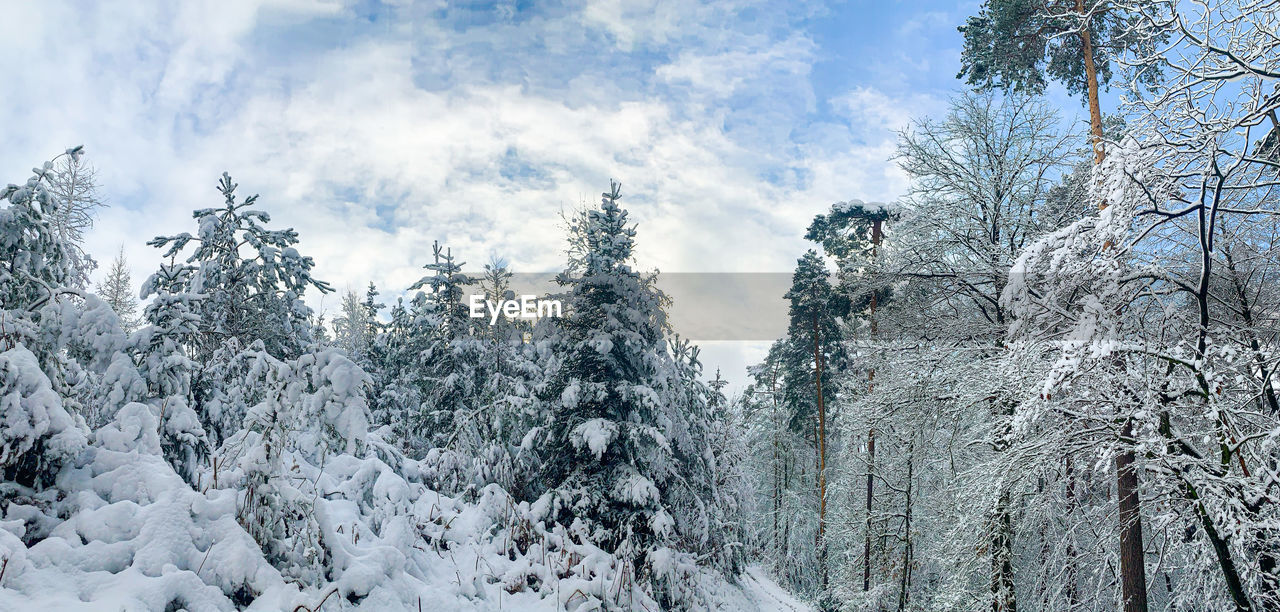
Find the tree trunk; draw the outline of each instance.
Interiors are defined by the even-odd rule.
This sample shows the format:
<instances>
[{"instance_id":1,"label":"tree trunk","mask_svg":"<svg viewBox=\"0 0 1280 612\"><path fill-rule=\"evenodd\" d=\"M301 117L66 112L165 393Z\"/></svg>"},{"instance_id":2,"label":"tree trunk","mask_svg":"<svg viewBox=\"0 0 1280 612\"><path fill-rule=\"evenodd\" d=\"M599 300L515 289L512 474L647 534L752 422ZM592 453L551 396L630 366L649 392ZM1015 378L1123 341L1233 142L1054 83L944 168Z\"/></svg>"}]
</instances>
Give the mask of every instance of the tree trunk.
<instances>
[{"instance_id":1,"label":"tree trunk","mask_svg":"<svg viewBox=\"0 0 1280 612\"><path fill-rule=\"evenodd\" d=\"M1066 551L1067 559L1067 565L1066 592L1069 612L1074 612L1079 606L1077 554L1074 544L1074 538L1068 538ZM1067 505L1067 519L1069 524L1073 517L1077 508L1077 502L1075 494L1075 475L1072 455L1068 452L1065 461L1064 479L1066 484L1065 493Z\"/></svg>"},{"instance_id":2,"label":"tree trunk","mask_svg":"<svg viewBox=\"0 0 1280 612\"><path fill-rule=\"evenodd\" d=\"M868 431L865 512L863 592L869 591L870 583L872 504L874 489L873 475L875 456L875 430L872 426ZM879 218L872 221L872 259L876 257L882 237L882 223ZM871 333L873 337L877 330L875 315L877 304L876 294L873 289L870 301L870 317ZM868 371L868 394L873 392L875 369Z\"/></svg>"},{"instance_id":3,"label":"tree trunk","mask_svg":"<svg viewBox=\"0 0 1280 612\"><path fill-rule=\"evenodd\" d=\"M1186 473L1187 467L1182 467L1177 473L1184 498L1190 501L1213 549L1229 593L1238 612L1249 612L1254 609L1245 592L1239 572L1230 553L1230 547L1217 530L1198 492ZM1173 433L1169 411L1161 411L1159 431L1166 440L1167 449L1170 454L1183 454L1197 460L1203 460L1202 456Z\"/></svg>"},{"instance_id":4,"label":"tree trunk","mask_svg":"<svg viewBox=\"0 0 1280 612\"><path fill-rule=\"evenodd\" d=\"M1184 480L1184 488L1189 498L1193 500L1195 509L1216 556L1229 593L1238 612L1250 612L1253 608L1244 589L1242 579L1231 555L1228 543L1218 531L1197 492Z\"/></svg>"},{"instance_id":5,"label":"tree trunk","mask_svg":"<svg viewBox=\"0 0 1280 612\"><path fill-rule=\"evenodd\" d=\"M773 438L774 477L773 481L773 542L776 550L783 550L780 545L779 519L781 512L782 482L782 473L783 469L780 446L779 433L775 430ZM775 406L774 424L778 422L776 411L776 399Z\"/></svg>"},{"instance_id":6,"label":"tree trunk","mask_svg":"<svg viewBox=\"0 0 1280 612\"><path fill-rule=\"evenodd\" d=\"M1105 159L1105 152L1103 142L1102 119L1099 100L1099 86L1094 58L1094 52L1088 22L1082 24L1079 35L1082 43L1083 61L1085 70L1087 94L1091 123L1091 144L1093 148L1095 164L1099 164ZM1076 10L1083 17L1086 13L1085 0L1076 0Z\"/></svg>"},{"instance_id":7,"label":"tree trunk","mask_svg":"<svg viewBox=\"0 0 1280 612\"><path fill-rule=\"evenodd\" d=\"M1266 408L1273 414L1280 415L1280 401L1277 397L1271 381L1272 373L1269 368L1267 359L1262 352L1260 343L1256 334L1252 307L1240 278L1229 244L1225 244L1222 249L1240 310L1241 320L1244 324L1244 334L1247 338L1262 385L1261 398Z\"/></svg>"},{"instance_id":8,"label":"tree trunk","mask_svg":"<svg viewBox=\"0 0 1280 612\"><path fill-rule=\"evenodd\" d=\"M905 492L904 517L904 539L905 543L903 553L900 586L898 602L898 612L904 612L909 601L912 555L911 523L912 519L912 492L914 439L909 447L907 458L908 462Z\"/></svg>"},{"instance_id":9,"label":"tree trunk","mask_svg":"<svg viewBox=\"0 0 1280 612\"><path fill-rule=\"evenodd\" d=\"M784 519L783 527L782 546L781 550L783 555L790 555L790 529L792 522L789 516ZM791 472L791 459L789 455L784 455L783 474L784 479L783 490L790 490Z\"/></svg>"},{"instance_id":10,"label":"tree trunk","mask_svg":"<svg viewBox=\"0 0 1280 612\"><path fill-rule=\"evenodd\" d=\"M825 521L827 500L826 464L825 407L822 386L822 374L823 362L820 347L820 341L818 321L815 313L813 320L813 346L815 370L816 403L818 415L817 447L818 453L818 469L817 476L819 500L819 517L817 533L817 541L819 561L822 573L822 584L824 592L828 585L828 573L826 563Z\"/></svg>"},{"instance_id":11,"label":"tree trunk","mask_svg":"<svg viewBox=\"0 0 1280 612\"><path fill-rule=\"evenodd\" d=\"M1123 612L1148 612L1143 538L1135 456L1131 446L1132 422L1127 420L1121 433L1122 441L1126 446L1115 458L1120 526L1120 563L1121 593L1124 601Z\"/></svg>"},{"instance_id":12,"label":"tree trunk","mask_svg":"<svg viewBox=\"0 0 1280 612\"><path fill-rule=\"evenodd\" d=\"M875 430L871 429L868 433L867 451L868 455L866 478L865 520L864 531L864 557L863 592L869 591L870 583L871 544L872 536L871 532L872 522L872 498L874 490L873 474L875 455Z\"/></svg>"},{"instance_id":13,"label":"tree trunk","mask_svg":"<svg viewBox=\"0 0 1280 612\"><path fill-rule=\"evenodd\" d=\"M1012 560L1012 521L1010 513L1010 495L1007 490L1001 493L992 521L993 528L991 548L992 578L992 612L1017 612L1016 597L1014 586Z\"/></svg>"}]
</instances>

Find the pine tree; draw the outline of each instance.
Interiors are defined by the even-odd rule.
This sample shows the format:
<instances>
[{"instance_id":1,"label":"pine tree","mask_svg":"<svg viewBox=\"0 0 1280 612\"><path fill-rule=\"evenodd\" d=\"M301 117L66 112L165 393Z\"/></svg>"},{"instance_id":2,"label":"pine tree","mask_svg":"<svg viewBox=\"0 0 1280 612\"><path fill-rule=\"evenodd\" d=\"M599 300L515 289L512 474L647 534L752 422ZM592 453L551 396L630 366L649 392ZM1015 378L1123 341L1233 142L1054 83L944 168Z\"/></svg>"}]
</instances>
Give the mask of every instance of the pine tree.
<instances>
[{"instance_id":1,"label":"pine tree","mask_svg":"<svg viewBox=\"0 0 1280 612\"><path fill-rule=\"evenodd\" d=\"M469 310L464 298L464 288L475 284L474 280L461 272L464 262L455 262L451 249L444 249L437 240L433 245L433 262L422 266L434 274L424 277L409 287L411 291L428 287L425 297L430 313L435 316L442 336L452 339L468 335L470 331Z\"/></svg>"},{"instance_id":2,"label":"pine tree","mask_svg":"<svg viewBox=\"0 0 1280 612\"><path fill-rule=\"evenodd\" d=\"M1096 163L1100 163L1105 155L1103 145L1103 118L1099 101L1099 88L1108 84L1112 77L1112 65L1126 50L1148 53L1167 39L1167 32L1147 29L1144 17L1123 3L1107 0L1051 0L1047 2L1029 2L1025 0L986 0L978 15L970 17L960 29L965 39L960 77L979 89L1000 88L1022 92L1041 93L1050 79L1061 81L1073 95L1083 93L1090 110L1092 142ZM1152 65L1136 74L1137 83L1153 85L1160 76L1158 66Z\"/></svg>"},{"instance_id":3,"label":"pine tree","mask_svg":"<svg viewBox=\"0 0 1280 612\"><path fill-rule=\"evenodd\" d=\"M356 361L366 360L373 345L376 329L369 307L354 291L348 290L343 295L341 301L341 314L333 320L334 343Z\"/></svg>"},{"instance_id":4,"label":"pine tree","mask_svg":"<svg viewBox=\"0 0 1280 612\"><path fill-rule=\"evenodd\" d=\"M574 531L629 564L643 581L651 576L655 553L674 537L674 519L665 506L668 486L675 467L670 444L659 421L665 406L659 393L673 366L662 342L666 319L660 305L662 298L630 265L636 230L627 224L627 213L618 204L621 186L613 182L610 192L603 193L600 209L591 211L581 227L585 249L580 272L561 274L560 281L569 287L566 316L559 321L561 336L553 340L562 359L539 396L550 408L551 421L545 447L542 481L550 488L538 503L548 520L580 526Z\"/></svg>"},{"instance_id":5,"label":"pine tree","mask_svg":"<svg viewBox=\"0 0 1280 612\"><path fill-rule=\"evenodd\" d=\"M484 273L477 283L486 301L499 304L506 300L516 299L511 287L511 282L513 275L504 259L495 256L484 267ZM509 319L501 315L493 325L481 327L482 332L494 338L510 339L515 335L531 330L530 322L520 319Z\"/></svg>"},{"instance_id":6,"label":"pine tree","mask_svg":"<svg viewBox=\"0 0 1280 612\"><path fill-rule=\"evenodd\" d=\"M406 452L416 445L415 441L422 433L419 428L420 414L423 409L422 394L416 381L419 372L418 361L426 350L429 330L424 322L415 316L411 310L413 304L406 305L402 298L398 298L389 313L390 320L384 327L376 345L380 348L380 357L376 368L382 383L376 394L374 404L374 421L391 427L392 439Z\"/></svg>"},{"instance_id":7,"label":"pine tree","mask_svg":"<svg viewBox=\"0 0 1280 612\"><path fill-rule=\"evenodd\" d=\"M376 300L379 293L374 283L370 282L367 288L363 303L364 309L364 316L367 323L367 329L365 333L370 340L370 350L375 350L379 333L383 330L383 326L379 319L379 312L386 306Z\"/></svg>"},{"instance_id":8,"label":"pine tree","mask_svg":"<svg viewBox=\"0 0 1280 612\"><path fill-rule=\"evenodd\" d=\"M742 563L743 523L743 494L747 489L739 468L743 458L740 454L741 439L726 399L721 392L726 384L717 369L715 380L703 383L699 348L687 340L677 337L669 342L675 372L667 395L672 399L663 415L667 437L670 442L678 469L670 489L668 505L676 519L680 548L708 560L712 566L730 575L738 574Z\"/></svg>"},{"instance_id":9,"label":"pine tree","mask_svg":"<svg viewBox=\"0 0 1280 612\"><path fill-rule=\"evenodd\" d=\"M148 315L154 325L162 318L171 318L182 335L171 338L196 364L190 395L191 404L215 445L240 428L249 405L244 399L226 395L226 384L239 376L234 366L241 351L259 349L278 359L295 358L314 346L312 311L301 299L309 287L324 293L332 291L330 285L311 276L314 260L297 252L298 235L293 229L273 230L265 228L271 216L256 208L257 194L237 201L235 184L225 172L217 187L224 200L223 207L195 210L198 233L156 237L147 243L162 249L169 262L143 284L141 295L162 298L162 309ZM182 263L175 260L190 244L195 247ZM163 310L176 307L182 309L176 313Z\"/></svg>"},{"instance_id":10,"label":"pine tree","mask_svg":"<svg viewBox=\"0 0 1280 612\"><path fill-rule=\"evenodd\" d=\"M61 465L72 461L86 445L86 426L70 394L81 395L84 385L76 385L76 379L85 379L84 368L75 360L89 348L62 332L79 332L75 320L63 325L63 311L73 318L79 314L71 301L63 299L74 280L74 260L71 247L56 229L54 220L61 204L52 188L55 165L62 159L82 156L82 148L76 147L34 169L31 177L21 186L11 184L0 190L0 202L7 201L8 205L0 209L0 416L0 473L5 481L28 487L41 488L52 483ZM96 362L105 363L110 356L89 354ZM103 342L103 349L114 349L113 343ZM9 497L10 491L0 491L0 496Z\"/></svg>"},{"instance_id":11,"label":"pine tree","mask_svg":"<svg viewBox=\"0 0 1280 612\"><path fill-rule=\"evenodd\" d=\"M34 310L51 301L56 293L74 283L75 261L71 249L52 223L61 203L51 189L55 163L64 156L75 157L83 154L82 147L76 147L33 170L33 175L21 186L11 184L0 191L0 201L8 200L9 204L0 218L0 260L7 263L0 267L0 308L11 310Z\"/></svg>"},{"instance_id":12,"label":"pine tree","mask_svg":"<svg viewBox=\"0 0 1280 612\"><path fill-rule=\"evenodd\" d=\"M827 588L826 539L829 431L828 406L835 397L834 377L843 356L835 295L829 280L830 274L825 263L816 251L810 250L798 262L791 289L785 296L790 302L790 322L788 330L789 350L787 356L788 377L787 395L793 410L792 425L799 433L811 427L816 459L816 511L818 522L815 543L822 573L822 589Z\"/></svg>"},{"instance_id":13,"label":"pine tree","mask_svg":"<svg viewBox=\"0 0 1280 612\"><path fill-rule=\"evenodd\" d=\"M431 274L412 284L411 290L428 287L429 291L415 299L417 333L426 333L420 341L425 349L416 356L416 368L411 374L423 400L421 412L417 417L417 430L421 438L414 443L423 450L435 448L453 451L460 449L474 450L482 444L477 425L482 416L477 399L482 385L479 364L483 349L473 332L465 297L465 287L475 284L473 280L461 272L464 262L455 261L450 248L446 249L437 242L433 244L433 262L424 266Z\"/></svg>"},{"instance_id":14,"label":"pine tree","mask_svg":"<svg viewBox=\"0 0 1280 612\"><path fill-rule=\"evenodd\" d=\"M234 192L238 187L225 172L217 187L225 202L222 207L196 210L193 215L200 230L196 236L187 233L153 238L148 244L165 250L163 256L173 261L188 245L196 245L184 264L178 265L164 278L155 277L144 284L143 294L148 296L159 288L156 283L163 280L174 285L166 288L172 293L185 292L202 296L195 304L199 310L201 330L198 351L209 355L230 337L237 337L246 345L261 339L268 351L279 358L297 356L312 340L311 309L301 300L308 287L326 293L333 290L328 284L312 277L313 260L297 252L298 235L293 229L271 230L264 227L271 219L266 212L256 209L257 194L238 201ZM251 256L244 257L241 245L248 245Z\"/></svg>"},{"instance_id":15,"label":"pine tree","mask_svg":"<svg viewBox=\"0 0 1280 612\"><path fill-rule=\"evenodd\" d=\"M138 304L137 293L132 286L129 269L122 246L106 275L96 288L96 292L117 314L126 332L131 332L139 326L138 314Z\"/></svg>"}]
</instances>

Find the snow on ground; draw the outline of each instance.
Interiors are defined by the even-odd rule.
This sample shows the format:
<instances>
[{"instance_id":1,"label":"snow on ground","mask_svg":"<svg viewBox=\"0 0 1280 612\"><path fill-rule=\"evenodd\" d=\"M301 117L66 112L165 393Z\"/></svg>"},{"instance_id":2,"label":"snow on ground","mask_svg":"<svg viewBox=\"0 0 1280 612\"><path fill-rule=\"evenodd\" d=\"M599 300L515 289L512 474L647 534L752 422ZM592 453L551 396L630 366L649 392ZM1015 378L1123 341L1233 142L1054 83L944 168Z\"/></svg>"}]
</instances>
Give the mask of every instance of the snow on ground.
<instances>
[{"instance_id":1,"label":"snow on ground","mask_svg":"<svg viewBox=\"0 0 1280 612\"><path fill-rule=\"evenodd\" d=\"M805 612L813 610L812 606L797 599L773 580L761 566L750 566L740 577L740 585L746 598L753 603L755 609L764 612L786 611Z\"/></svg>"},{"instance_id":2,"label":"snow on ground","mask_svg":"<svg viewBox=\"0 0 1280 612\"><path fill-rule=\"evenodd\" d=\"M404 610L571 610L586 612L616 606L655 610L653 600L629 606L615 560L598 549L570 543L561 530L548 531L524 519L528 505L515 503L494 485L465 499L447 497L403 477L389 465L374 457L335 456L320 470L296 455L289 458L302 480L316 484L314 506L320 537L330 552L328 579L319 587L306 587L278 571L240 523L243 501L234 489L193 490L161 457L157 418L147 405L133 403L122 409L114 421L98 431L78 459L60 472L56 485L40 492L7 482L8 501L0 527L0 610L270 610L319 609ZM696 567L682 579L691 595L691 609L782 611L811 610L772 581L760 567L750 567L735 585L711 571Z\"/></svg>"}]
</instances>

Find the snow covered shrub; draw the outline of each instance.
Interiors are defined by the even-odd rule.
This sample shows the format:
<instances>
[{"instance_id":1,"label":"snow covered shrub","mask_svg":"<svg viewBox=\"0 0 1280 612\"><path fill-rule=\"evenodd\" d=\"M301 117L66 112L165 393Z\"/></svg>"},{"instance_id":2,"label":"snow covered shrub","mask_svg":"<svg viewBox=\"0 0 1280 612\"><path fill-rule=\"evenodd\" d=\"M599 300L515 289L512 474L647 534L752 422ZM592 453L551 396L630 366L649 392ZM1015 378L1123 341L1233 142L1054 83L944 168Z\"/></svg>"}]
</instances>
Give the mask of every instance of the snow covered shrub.
<instances>
[{"instance_id":1,"label":"snow covered shrub","mask_svg":"<svg viewBox=\"0 0 1280 612\"><path fill-rule=\"evenodd\" d=\"M238 483L243 492L239 520L249 534L259 543L273 564L286 575L309 585L322 583L330 568L330 549L323 537L315 505L320 492L315 481L331 457L361 454L365 449L368 425L368 409L364 394L370 382L367 374L335 348L306 353L291 361L276 360L257 343L248 350L241 352L227 364L230 370L241 374L243 389L232 389L228 396L240 401L251 396L257 400L244 414L243 428L229 438L217 453L220 464L232 466L232 473L225 473L220 477Z\"/></svg>"},{"instance_id":2,"label":"snow covered shrub","mask_svg":"<svg viewBox=\"0 0 1280 612\"><path fill-rule=\"evenodd\" d=\"M34 355L24 347L19 346L0 353L0 464L5 480L29 487L44 487L51 483L59 468L77 456L86 447L86 427L63 408L61 400L52 388Z\"/></svg>"},{"instance_id":3,"label":"snow covered shrub","mask_svg":"<svg viewBox=\"0 0 1280 612\"><path fill-rule=\"evenodd\" d=\"M362 455L369 426L369 408L366 395L372 383L371 376L337 349L325 349L303 354L291 364L299 377L297 393L302 405L301 418L312 427L304 431L306 438L299 440L301 448L315 448L318 458L326 452Z\"/></svg>"},{"instance_id":4,"label":"snow covered shrub","mask_svg":"<svg viewBox=\"0 0 1280 612\"><path fill-rule=\"evenodd\" d=\"M176 395L160 400L150 400L153 412L159 413L157 417L159 425L162 455L188 483L197 484L200 470L210 452L209 442L196 414L187 404L185 398Z\"/></svg>"},{"instance_id":5,"label":"snow covered shrub","mask_svg":"<svg viewBox=\"0 0 1280 612\"><path fill-rule=\"evenodd\" d=\"M297 422L297 413L273 398L253 406L246 418L246 429L228 442L240 448L238 467L242 474L240 485L243 491L238 519L240 523L261 547L271 563L285 574L306 584L315 584L321 581L328 563L328 553L320 538L320 528L315 517L313 501L317 491L301 472L302 466L289 451L292 424Z\"/></svg>"},{"instance_id":6,"label":"snow covered shrub","mask_svg":"<svg viewBox=\"0 0 1280 612\"><path fill-rule=\"evenodd\" d=\"M159 420L152 406L130 402L117 411L112 421L96 431L74 466L65 465L56 482L57 496L51 488L37 496L9 500L4 521L0 521L0 554L5 558L4 588L0 590L0 609L121 609L154 610L176 609L230 611L255 603L265 609L293 609L298 603L309 602L267 562L256 544L235 522L237 496L230 490L210 490L207 495L194 492L160 456Z\"/></svg>"},{"instance_id":7,"label":"snow covered shrub","mask_svg":"<svg viewBox=\"0 0 1280 612\"><path fill-rule=\"evenodd\" d=\"M94 432L94 441L99 447L118 452L136 452L157 455L162 451L158 434L159 428L159 421L147 405L134 402L122 407L116 414L113 420Z\"/></svg>"},{"instance_id":8,"label":"snow covered shrub","mask_svg":"<svg viewBox=\"0 0 1280 612\"><path fill-rule=\"evenodd\" d=\"M145 389L135 375L125 371L133 368L128 356L129 338L122 329L118 317L107 304L92 294L64 289L32 315L38 322L38 334L32 345L55 389L63 398L64 407L81 416L94 426L107 422L113 415L113 411L125 403L140 398Z\"/></svg>"}]
</instances>

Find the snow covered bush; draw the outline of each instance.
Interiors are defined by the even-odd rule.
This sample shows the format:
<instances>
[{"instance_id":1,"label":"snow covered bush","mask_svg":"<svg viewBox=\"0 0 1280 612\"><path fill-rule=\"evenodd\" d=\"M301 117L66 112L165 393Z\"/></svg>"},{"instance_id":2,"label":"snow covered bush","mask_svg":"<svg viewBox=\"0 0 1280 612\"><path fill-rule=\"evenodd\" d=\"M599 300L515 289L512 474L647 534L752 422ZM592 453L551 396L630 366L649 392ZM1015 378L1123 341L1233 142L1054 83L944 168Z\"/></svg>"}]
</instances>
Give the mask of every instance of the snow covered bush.
<instances>
[{"instance_id":1,"label":"snow covered bush","mask_svg":"<svg viewBox=\"0 0 1280 612\"><path fill-rule=\"evenodd\" d=\"M39 488L50 484L60 467L75 458L86 445L86 427L65 410L33 354L21 345L0 353L0 464L5 480L21 486Z\"/></svg>"}]
</instances>

